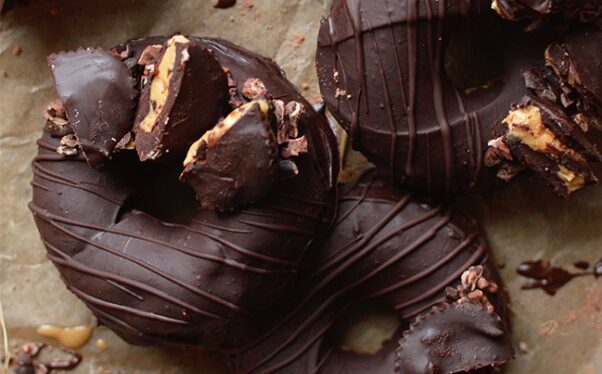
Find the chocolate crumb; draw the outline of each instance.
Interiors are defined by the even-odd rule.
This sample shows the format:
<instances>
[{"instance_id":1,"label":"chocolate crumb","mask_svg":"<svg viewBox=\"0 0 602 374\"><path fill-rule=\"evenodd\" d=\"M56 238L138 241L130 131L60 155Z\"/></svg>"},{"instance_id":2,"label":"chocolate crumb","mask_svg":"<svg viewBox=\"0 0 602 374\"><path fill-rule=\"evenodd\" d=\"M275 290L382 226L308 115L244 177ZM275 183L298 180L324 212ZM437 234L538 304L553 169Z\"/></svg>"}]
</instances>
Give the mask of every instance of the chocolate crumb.
<instances>
[{"instance_id":1,"label":"chocolate crumb","mask_svg":"<svg viewBox=\"0 0 602 374\"><path fill-rule=\"evenodd\" d=\"M65 156L73 156L77 155L78 152L77 148L73 148L62 145L57 148L56 152Z\"/></svg>"},{"instance_id":2,"label":"chocolate crumb","mask_svg":"<svg viewBox=\"0 0 602 374\"><path fill-rule=\"evenodd\" d=\"M161 45L150 45L144 49L138 61L137 60L138 65L147 66L145 65L155 64L159 59L163 46Z\"/></svg>"},{"instance_id":3,"label":"chocolate crumb","mask_svg":"<svg viewBox=\"0 0 602 374\"><path fill-rule=\"evenodd\" d=\"M460 280L461 284L455 288L451 287L447 287L445 291L445 296L450 300L456 301L459 304L469 303L478 304L484 307L490 314L494 312L494 308L485 293L494 294L498 293L498 285L484 277L484 267L480 265L478 266L472 266L462 273Z\"/></svg>"},{"instance_id":4,"label":"chocolate crumb","mask_svg":"<svg viewBox=\"0 0 602 374\"><path fill-rule=\"evenodd\" d=\"M60 141L60 144L67 147L72 148L76 148L79 146L79 142L75 134L70 134L63 136Z\"/></svg>"},{"instance_id":5,"label":"chocolate crumb","mask_svg":"<svg viewBox=\"0 0 602 374\"><path fill-rule=\"evenodd\" d=\"M45 343L26 343L15 348L9 358L9 367L13 368L13 373L20 374L41 374L50 373L54 371L66 371L71 370L78 366L82 359L82 355L77 352L64 348L55 348ZM40 362L38 359L42 350L59 350L67 355L63 358L57 358L48 362Z\"/></svg>"},{"instance_id":6,"label":"chocolate crumb","mask_svg":"<svg viewBox=\"0 0 602 374\"><path fill-rule=\"evenodd\" d=\"M11 52L13 56L19 56L22 52L22 48L20 46L16 46L12 48Z\"/></svg>"},{"instance_id":7,"label":"chocolate crumb","mask_svg":"<svg viewBox=\"0 0 602 374\"><path fill-rule=\"evenodd\" d=\"M254 78L248 78L243 84L242 93L247 99L252 100L256 100L266 98L268 94L267 90L264 83L260 79Z\"/></svg>"},{"instance_id":8,"label":"chocolate crumb","mask_svg":"<svg viewBox=\"0 0 602 374\"><path fill-rule=\"evenodd\" d=\"M287 158L298 156L301 154L308 152L308 145L306 137L304 136L298 138L289 140L287 145L281 152L281 156L286 159Z\"/></svg>"}]
</instances>

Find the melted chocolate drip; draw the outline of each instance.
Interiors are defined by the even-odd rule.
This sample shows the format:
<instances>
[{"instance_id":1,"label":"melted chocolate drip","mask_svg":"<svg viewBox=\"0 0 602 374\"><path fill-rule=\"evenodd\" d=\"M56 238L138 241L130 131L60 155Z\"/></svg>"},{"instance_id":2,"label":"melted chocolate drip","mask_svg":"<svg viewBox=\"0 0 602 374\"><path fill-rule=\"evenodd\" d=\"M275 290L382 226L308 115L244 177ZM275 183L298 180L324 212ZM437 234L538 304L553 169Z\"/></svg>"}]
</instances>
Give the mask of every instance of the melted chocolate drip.
<instances>
[{"instance_id":1,"label":"melted chocolate drip","mask_svg":"<svg viewBox=\"0 0 602 374\"><path fill-rule=\"evenodd\" d=\"M522 289L535 289L539 288L544 290L549 295L554 296L558 291L562 287L575 278L590 275L599 276L602 271L602 261L596 264L593 272L572 273L560 267L551 266L549 262L541 260L535 261L526 261L520 264L516 269L517 273L525 277L533 279L533 281L522 285ZM574 266L584 270L588 268L589 264L583 261L577 261Z\"/></svg>"}]
</instances>

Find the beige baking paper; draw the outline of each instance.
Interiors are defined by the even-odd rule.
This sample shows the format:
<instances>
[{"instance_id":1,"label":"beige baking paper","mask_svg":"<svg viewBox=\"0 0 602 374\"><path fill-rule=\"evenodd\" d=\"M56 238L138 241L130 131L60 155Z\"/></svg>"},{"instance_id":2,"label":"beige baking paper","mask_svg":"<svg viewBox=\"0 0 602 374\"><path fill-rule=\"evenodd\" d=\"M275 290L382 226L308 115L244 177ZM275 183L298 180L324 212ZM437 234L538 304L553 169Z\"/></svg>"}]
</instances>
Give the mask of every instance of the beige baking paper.
<instances>
[{"instance_id":1,"label":"beige baking paper","mask_svg":"<svg viewBox=\"0 0 602 374\"><path fill-rule=\"evenodd\" d=\"M311 101L319 100L313 60L320 18L327 13L331 0L239 0L236 7L226 10L213 9L211 0L57 0L38 3L24 9L15 9L2 18L0 36L0 295L4 310L11 346L24 341L43 340L34 333L38 326L46 323L65 326L89 324L94 320L83 304L67 291L48 260L27 205L30 199L31 161L36 152L35 142L43 126L42 109L55 96L45 58L53 52L85 46L109 47L130 38L179 32L187 34L223 37L275 59ZM514 339L517 348L520 342L526 352L517 351L517 358L505 371L512 374L542 373L602 374L602 281L587 276L574 280L552 298L540 290L520 291L524 279L516 275L514 270L521 261L537 258L549 258L556 264L568 267L576 260L596 261L602 257L602 188L591 188L576 195L569 201L562 201L532 181L510 185L489 196L469 196L456 204L477 217L486 230L499 262L505 265L502 272L512 299ZM127 346L105 328L99 328L82 351L84 360L74 373L207 373L220 372L215 359L199 350L185 353ZM100 351L94 344L98 337L107 340L108 350Z\"/></svg>"}]
</instances>

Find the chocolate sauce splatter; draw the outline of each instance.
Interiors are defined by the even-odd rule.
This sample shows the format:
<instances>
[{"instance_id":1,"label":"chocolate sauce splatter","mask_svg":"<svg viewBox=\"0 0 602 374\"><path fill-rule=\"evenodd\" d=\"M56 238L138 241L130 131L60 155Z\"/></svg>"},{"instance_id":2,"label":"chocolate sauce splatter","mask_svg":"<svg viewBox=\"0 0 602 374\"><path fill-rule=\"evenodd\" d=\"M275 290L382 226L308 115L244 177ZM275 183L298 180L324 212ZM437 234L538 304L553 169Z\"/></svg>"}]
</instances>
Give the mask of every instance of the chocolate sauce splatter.
<instances>
[{"instance_id":1,"label":"chocolate sauce splatter","mask_svg":"<svg viewBox=\"0 0 602 374\"><path fill-rule=\"evenodd\" d=\"M222 9L229 8L235 5L236 4L236 0L214 0L213 3L214 8L218 8Z\"/></svg>"},{"instance_id":2,"label":"chocolate sauce splatter","mask_svg":"<svg viewBox=\"0 0 602 374\"><path fill-rule=\"evenodd\" d=\"M575 262L574 261L573 266L574 266L579 269L583 270L587 270L588 269L590 265L589 262L580 260Z\"/></svg>"},{"instance_id":3,"label":"chocolate sauce splatter","mask_svg":"<svg viewBox=\"0 0 602 374\"><path fill-rule=\"evenodd\" d=\"M535 289L540 288L550 295L555 295L557 291L573 279L581 276L594 275L596 278L602 275L602 260L596 264L593 272L588 272L572 273L560 267L551 266L550 262L544 260L530 261L526 261L520 264L516 269L517 273L525 277L533 279L533 281L522 285L521 289ZM586 261L577 261L574 266L584 270L590 267Z\"/></svg>"}]
</instances>

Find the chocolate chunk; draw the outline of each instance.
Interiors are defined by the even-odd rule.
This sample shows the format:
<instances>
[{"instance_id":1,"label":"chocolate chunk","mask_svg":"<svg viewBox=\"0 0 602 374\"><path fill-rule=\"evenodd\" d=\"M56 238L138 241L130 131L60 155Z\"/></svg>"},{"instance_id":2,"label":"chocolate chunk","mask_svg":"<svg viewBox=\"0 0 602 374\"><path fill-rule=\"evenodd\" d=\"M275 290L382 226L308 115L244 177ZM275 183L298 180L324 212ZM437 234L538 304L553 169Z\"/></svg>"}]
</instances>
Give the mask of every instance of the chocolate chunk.
<instances>
[{"instance_id":1,"label":"chocolate chunk","mask_svg":"<svg viewBox=\"0 0 602 374\"><path fill-rule=\"evenodd\" d=\"M561 14L567 18L584 22L590 22L599 17L602 13L602 3L598 0L583 0L579 1L571 0L492 0L491 7L502 17L506 19L515 21L520 20L532 20L555 14Z\"/></svg>"},{"instance_id":2,"label":"chocolate chunk","mask_svg":"<svg viewBox=\"0 0 602 374\"><path fill-rule=\"evenodd\" d=\"M46 107L43 114L47 121L45 129L53 136L58 137L62 137L69 134L73 134L73 130L70 125L66 115L65 110L61 101L57 99Z\"/></svg>"},{"instance_id":3,"label":"chocolate chunk","mask_svg":"<svg viewBox=\"0 0 602 374\"><path fill-rule=\"evenodd\" d=\"M77 137L81 148L89 164L95 167L102 164L109 159L118 141L132 128L133 120L134 100L136 96L135 82L126 66L109 52L101 49L88 49L66 52L52 55L48 58L58 96L63 104L70 126Z\"/></svg>"},{"instance_id":4,"label":"chocolate chunk","mask_svg":"<svg viewBox=\"0 0 602 374\"><path fill-rule=\"evenodd\" d=\"M524 97L519 104L512 108L507 117L501 121L505 129L503 143L510 151L516 163L521 164L534 171L559 195L566 198L572 193L588 185L597 183L597 179L593 173L588 161L601 161L602 157L594 145L587 140L577 125L555 104L545 99ZM499 149L499 145L492 145Z\"/></svg>"},{"instance_id":5,"label":"chocolate chunk","mask_svg":"<svg viewBox=\"0 0 602 374\"><path fill-rule=\"evenodd\" d=\"M228 93L227 78L221 66L208 49L181 35L176 35L165 43L157 63L147 67L143 80L144 87L142 91L134 129L135 133L137 153L142 161L153 160L168 152L185 152L191 144L213 125L226 108Z\"/></svg>"},{"instance_id":6,"label":"chocolate chunk","mask_svg":"<svg viewBox=\"0 0 602 374\"><path fill-rule=\"evenodd\" d=\"M500 317L489 313L482 306L473 304L454 304L441 307L436 307L427 315L419 317L410 327L400 341L397 355L396 368L403 373L452 373L465 372L495 365L500 365L513 358L513 353L506 329Z\"/></svg>"},{"instance_id":7,"label":"chocolate chunk","mask_svg":"<svg viewBox=\"0 0 602 374\"><path fill-rule=\"evenodd\" d=\"M279 167L278 149L274 133L271 110L267 101L261 100L248 103L236 109L212 129L206 132L203 137L192 145L184 162L185 169L179 179L191 186L195 191L199 202L204 209L232 210L240 206L255 202L265 197L275 184Z\"/></svg>"},{"instance_id":8,"label":"chocolate chunk","mask_svg":"<svg viewBox=\"0 0 602 374\"><path fill-rule=\"evenodd\" d=\"M580 114L586 122L602 130L602 31L585 31L571 34L564 41L552 43L545 51L546 64L551 67L561 82L565 92L572 96L575 103L574 115Z\"/></svg>"}]
</instances>

